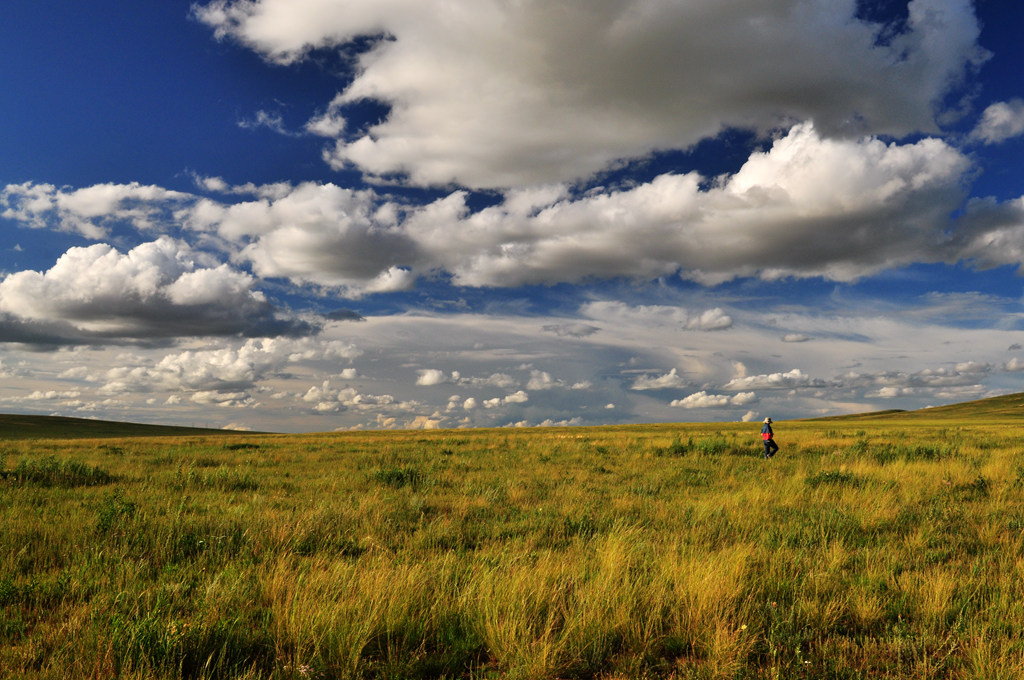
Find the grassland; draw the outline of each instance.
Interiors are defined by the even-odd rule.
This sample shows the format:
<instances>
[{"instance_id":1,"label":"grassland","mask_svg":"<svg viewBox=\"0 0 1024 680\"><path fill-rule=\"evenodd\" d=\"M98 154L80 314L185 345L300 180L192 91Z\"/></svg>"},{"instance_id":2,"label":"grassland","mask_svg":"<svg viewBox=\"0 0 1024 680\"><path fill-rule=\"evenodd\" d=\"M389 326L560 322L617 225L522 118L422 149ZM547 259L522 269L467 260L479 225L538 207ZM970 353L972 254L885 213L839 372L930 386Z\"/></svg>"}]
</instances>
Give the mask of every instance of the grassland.
<instances>
[{"instance_id":1,"label":"grassland","mask_svg":"<svg viewBox=\"0 0 1024 680\"><path fill-rule=\"evenodd\" d=\"M776 423L782 453L770 462L759 457L758 426L749 424L297 435L233 435L106 439L25 439L0 442L0 675L6 678L814 678L1019 678L1024 676L1024 465L1020 414L1007 399L982 406L837 420Z\"/></svg>"}]
</instances>

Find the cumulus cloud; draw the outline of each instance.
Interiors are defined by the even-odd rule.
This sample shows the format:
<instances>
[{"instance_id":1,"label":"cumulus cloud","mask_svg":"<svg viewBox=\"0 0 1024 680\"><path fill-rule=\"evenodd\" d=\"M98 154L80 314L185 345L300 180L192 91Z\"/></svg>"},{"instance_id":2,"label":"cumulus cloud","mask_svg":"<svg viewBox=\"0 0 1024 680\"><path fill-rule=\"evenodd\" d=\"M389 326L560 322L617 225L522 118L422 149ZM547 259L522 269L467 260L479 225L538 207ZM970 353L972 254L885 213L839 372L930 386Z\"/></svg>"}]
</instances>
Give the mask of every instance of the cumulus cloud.
<instances>
[{"instance_id":1,"label":"cumulus cloud","mask_svg":"<svg viewBox=\"0 0 1024 680\"><path fill-rule=\"evenodd\" d=\"M237 250L235 257L251 265L255 273L262 277L283 277L298 282L343 288L353 294L407 290L416 281L411 265L427 265L417 251L417 246L403 231L397 222L400 208L395 204L381 199L371 190L344 189L332 184L304 183L269 196L261 196L255 200L227 204L204 198L180 213L186 226L194 231L214 233Z\"/></svg>"},{"instance_id":2,"label":"cumulus cloud","mask_svg":"<svg viewBox=\"0 0 1024 680\"><path fill-rule=\"evenodd\" d=\"M392 395L371 395L362 393L353 387L333 388L328 379L320 385L310 387L301 397L302 401L311 404L314 411L320 413L337 412L352 409L366 411L393 404L396 400Z\"/></svg>"},{"instance_id":3,"label":"cumulus cloud","mask_svg":"<svg viewBox=\"0 0 1024 680\"><path fill-rule=\"evenodd\" d=\"M995 144L1024 134L1024 100L1014 99L1008 102L998 102L991 105L984 111L981 120L971 134L971 138L978 140L986 144Z\"/></svg>"},{"instance_id":4,"label":"cumulus cloud","mask_svg":"<svg viewBox=\"0 0 1024 680\"><path fill-rule=\"evenodd\" d=\"M1024 371L1024 361L1017 357L1014 357L1005 363L1003 367L1004 371L1009 372L1017 372Z\"/></svg>"},{"instance_id":5,"label":"cumulus cloud","mask_svg":"<svg viewBox=\"0 0 1024 680\"><path fill-rule=\"evenodd\" d=\"M483 401L483 406L488 409L495 408L512 404L521 404L526 403L529 399L528 393L522 390L516 392L503 397L494 398Z\"/></svg>"},{"instance_id":6,"label":"cumulus cloud","mask_svg":"<svg viewBox=\"0 0 1024 680\"><path fill-rule=\"evenodd\" d=\"M252 389L260 382L281 373L290 365L306 362L352 360L362 353L355 346L339 341L321 341L310 339L263 338L247 340L239 346L208 349L186 350L167 354L154 363L121 360L125 365L110 369L102 376L104 392L115 394L153 391L221 393Z\"/></svg>"},{"instance_id":7,"label":"cumulus cloud","mask_svg":"<svg viewBox=\"0 0 1024 680\"><path fill-rule=\"evenodd\" d=\"M526 211L505 203L470 213L464 193L456 192L410 215L404 226L428 261L452 274L456 284L474 286L510 286L618 277L648 279L676 274L709 284L740 276L819 276L849 281L885 268L913 261L934 261L952 256L945 244L950 213L960 204L970 160L956 149L935 138L901 146L870 137L840 140L823 138L813 125L801 123L779 138L766 153L754 153L740 170L705 189L696 173L662 175L645 184L562 200ZM726 327L725 315L711 316L702 328Z\"/></svg>"},{"instance_id":8,"label":"cumulus cloud","mask_svg":"<svg viewBox=\"0 0 1024 680\"><path fill-rule=\"evenodd\" d=\"M250 200L240 199L222 181L204 180L237 200L183 199L149 186L149 214L172 215L188 237L219 251L262 278L278 278L337 289L349 296L408 290L422 277L446 271L457 286L502 286L585 282L600 278L650 279L674 275L710 284L741 276L821 276L845 282L912 261L972 260L982 265L1024 261L1024 205L974 203L953 229L949 217L960 204L971 161L956 149L934 138L902 145L873 138L827 139L811 124L799 124L778 138L767 152L754 152L737 173L710 181L696 174L666 174L635 186L598 190L574 197L562 187L507 192L498 204L473 212L467 193L459 190L422 206L406 205L368 189L356 190L311 183L248 188ZM637 319L707 331L732 328L732 317L720 307L702 310L651 306L627 310L596 302L581 310L592 320ZM80 200L78 210L102 220L121 216L118 201ZM596 334L600 326L583 322L546 324L546 331L576 339ZM35 208L18 204L18 218L32 222ZM39 186L18 188L32 194Z\"/></svg>"},{"instance_id":9,"label":"cumulus cloud","mask_svg":"<svg viewBox=\"0 0 1024 680\"><path fill-rule=\"evenodd\" d=\"M418 376L416 381L416 385L425 386L430 386L442 384L453 381L442 371L435 369L423 369L418 372Z\"/></svg>"},{"instance_id":10,"label":"cumulus cloud","mask_svg":"<svg viewBox=\"0 0 1024 680\"><path fill-rule=\"evenodd\" d=\"M370 175L404 174L418 184L502 187L567 181L590 175L619 159L641 157L656 149L686 148L728 126L767 129L791 119L814 119L823 131L899 135L936 129L934 103L988 56L977 44L980 29L969 0L913 0L905 28L874 23L857 14L858 3L799 0L698 3L595 3L585 0L563 2L485 3L468 0L440 3L411 0L217 0L193 10L220 38L231 37L277 63L292 63L319 49L338 49L360 37L385 35L359 57L352 81L307 128L338 140L325 156L334 167L354 165ZM381 101L391 108L384 120L364 130L348 130L344 110L366 99Z\"/></svg>"},{"instance_id":11,"label":"cumulus cloud","mask_svg":"<svg viewBox=\"0 0 1024 680\"><path fill-rule=\"evenodd\" d=\"M824 386L824 381L813 379L798 369L794 369L784 373L775 373L735 378L725 385L723 389L734 391L756 389L788 389L804 387Z\"/></svg>"},{"instance_id":12,"label":"cumulus cloud","mask_svg":"<svg viewBox=\"0 0 1024 680\"><path fill-rule=\"evenodd\" d=\"M549 372L537 370L532 370L530 378L525 387L529 390L536 390L538 391L551 389L564 386L564 381L553 379Z\"/></svg>"},{"instance_id":13,"label":"cumulus cloud","mask_svg":"<svg viewBox=\"0 0 1024 680\"><path fill-rule=\"evenodd\" d=\"M191 195L154 186L142 185L136 182L128 184L100 184L77 189L58 188L52 185L27 182L19 185L7 185L0 193L0 216L34 228L50 227L96 240L107 237L111 226L119 222L127 223L140 230L150 230L156 222L166 220L170 210L191 200Z\"/></svg>"},{"instance_id":14,"label":"cumulus cloud","mask_svg":"<svg viewBox=\"0 0 1024 680\"><path fill-rule=\"evenodd\" d=\"M672 368L668 373L660 376L652 376L644 375L637 378L630 387L630 389L639 391L676 388L682 387L686 383L685 379L678 375L676 368Z\"/></svg>"},{"instance_id":15,"label":"cumulus cloud","mask_svg":"<svg viewBox=\"0 0 1024 680\"><path fill-rule=\"evenodd\" d=\"M719 330L723 330L732 327L733 323L733 319L720 308L715 308L706 311L698 316L687 321L686 328L691 329L708 331Z\"/></svg>"},{"instance_id":16,"label":"cumulus cloud","mask_svg":"<svg viewBox=\"0 0 1024 680\"><path fill-rule=\"evenodd\" d=\"M165 237L122 253L105 244L71 248L46 272L23 271L8 275L0 283L0 341L32 342L26 328L48 333L52 342L113 341L213 335L246 335L309 334L315 328L274 308L257 289L254 278L227 265L203 266L208 260L181 242Z\"/></svg>"},{"instance_id":17,"label":"cumulus cloud","mask_svg":"<svg viewBox=\"0 0 1024 680\"><path fill-rule=\"evenodd\" d=\"M673 407L680 407L688 409L703 408L718 408L730 406L744 406L757 400L754 392L744 392L734 395L718 395L710 394L705 391L701 391L681 399L673 400L669 405Z\"/></svg>"}]
</instances>

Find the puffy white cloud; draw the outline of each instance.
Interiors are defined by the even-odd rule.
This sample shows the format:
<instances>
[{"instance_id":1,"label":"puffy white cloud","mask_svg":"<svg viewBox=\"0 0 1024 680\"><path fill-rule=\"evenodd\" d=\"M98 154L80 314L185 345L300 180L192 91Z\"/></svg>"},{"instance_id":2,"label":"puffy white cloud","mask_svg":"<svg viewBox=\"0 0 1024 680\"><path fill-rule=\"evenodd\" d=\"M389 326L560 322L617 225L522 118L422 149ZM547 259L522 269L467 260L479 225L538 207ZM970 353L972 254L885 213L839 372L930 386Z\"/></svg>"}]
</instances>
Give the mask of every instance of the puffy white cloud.
<instances>
[{"instance_id":1,"label":"puffy white cloud","mask_svg":"<svg viewBox=\"0 0 1024 680\"><path fill-rule=\"evenodd\" d=\"M629 389L640 391L683 387L686 382L684 378L678 374L676 368L672 368L669 373L659 376L654 377L646 375L642 375L635 380Z\"/></svg>"},{"instance_id":2,"label":"puffy white cloud","mask_svg":"<svg viewBox=\"0 0 1024 680\"><path fill-rule=\"evenodd\" d=\"M249 339L237 347L189 350L167 354L155 362L122 360L126 365L112 368L103 376L104 384L103 390L110 393L141 392L160 390L171 391L213 391L222 392L238 389L250 390L262 381L275 376L291 365L306 362L352 360L362 353L354 346L338 341L322 341L308 338L300 339Z\"/></svg>"},{"instance_id":3,"label":"puffy white cloud","mask_svg":"<svg viewBox=\"0 0 1024 680\"><path fill-rule=\"evenodd\" d=\"M979 123L970 136L987 144L995 144L1024 134L1024 100L1014 99L1008 102L997 102L986 108Z\"/></svg>"},{"instance_id":4,"label":"puffy white cloud","mask_svg":"<svg viewBox=\"0 0 1024 680\"><path fill-rule=\"evenodd\" d=\"M532 370L529 380L526 385L526 389L539 391L551 389L564 386L564 382L553 378L547 371Z\"/></svg>"},{"instance_id":5,"label":"puffy white cloud","mask_svg":"<svg viewBox=\"0 0 1024 680\"><path fill-rule=\"evenodd\" d=\"M237 265L250 266L255 276L335 288L350 296L410 289L420 277L447 271L458 286L513 286L535 283L579 282L619 277L643 280L675 275L711 284L740 276L819 276L846 281L914 261L954 261L965 257L983 265L1024 262L1024 209L1020 205L975 203L952 231L949 217L959 205L971 161L956 149L934 138L901 145L872 138L826 139L810 124L799 124L777 139L769 151L753 153L739 172L710 182L695 174L665 174L638 185L571 195L565 186L511 191L496 205L472 212L465 192L457 191L424 206L406 205L372 191L314 184L231 187L217 178L196 179L206 187L237 199L222 203L144 186L111 192L106 185L65 192L78 211L100 223L122 217L125 193L147 202L147 215L176 216L166 223L185 226L184 235L223 253L203 255L202 268L216 270L226 252ZM719 306L700 311L654 305L636 308L627 318L677 324L692 331L731 329L733 317ZM35 185L14 187L24 195L7 210L25 221L53 209L55 189ZM596 334L601 326L580 321L544 325L547 332L581 339ZM230 289L245 284L238 271L230 283L225 269L190 287L206 289L215 277ZM598 302L584 309L595 322L616 317L615 310Z\"/></svg>"},{"instance_id":6,"label":"puffy white cloud","mask_svg":"<svg viewBox=\"0 0 1024 680\"><path fill-rule=\"evenodd\" d=\"M656 149L686 148L728 126L768 129L791 119L813 119L822 130L902 135L935 129L935 103L988 55L977 45L979 26L969 0L912 0L904 32L859 17L855 0L733 0L710 3L594 2L589 0L506 2L395 0L216 0L193 11L221 37L232 37L274 61L291 64L317 49L335 49L364 36L386 36L359 57L352 82L307 127L318 134L337 135L337 145L326 156L335 167L353 164L372 175L404 173L420 184L498 187L558 182L590 175L619 159L641 157ZM391 106L387 118L365 130L349 130L344 121L345 106L373 98Z\"/></svg>"},{"instance_id":7,"label":"puffy white cloud","mask_svg":"<svg viewBox=\"0 0 1024 680\"><path fill-rule=\"evenodd\" d=\"M255 287L254 277L226 266L202 266L212 260L181 242L164 236L123 253L106 244L71 248L46 272L25 270L11 274L0 281L0 340L26 341L18 335L26 326L49 328L53 342L74 342L135 339L200 335L307 333L313 328L274 309Z\"/></svg>"},{"instance_id":8,"label":"puffy white cloud","mask_svg":"<svg viewBox=\"0 0 1024 680\"><path fill-rule=\"evenodd\" d=\"M408 216L404 228L428 263L452 273L457 284L473 286L510 286L618 277L649 279L680 273L684 277L712 284L738 276L820 276L847 281L904 263L955 257L945 235L951 212L959 205L970 162L966 156L937 138L904 145L888 144L874 138L825 140L811 124L796 125L765 153L754 153L738 172L705 189L697 174L666 174L638 186L589 194L524 212L504 203L470 214L463 194L457 192ZM720 328L729 325L721 312L693 322L697 328Z\"/></svg>"},{"instance_id":9,"label":"puffy white cloud","mask_svg":"<svg viewBox=\"0 0 1024 680\"><path fill-rule=\"evenodd\" d=\"M733 391L755 389L790 389L800 387L818 386L823 385L823 381L814 379L795 368L788 372L757 375L739 378L735 378L722 388Z\"/></svg>"},{"instance_id":10,"label":"puffy white cloud","mask_svg":"<svg viewBox=\"0 0 1024 680\"><path fill-rule=\"evenodd\" d=\"M1004 371L1009 372L1017 372L1024 371L1024 361L1017 357L1014 357L1005 363L1003 367Z\"/></svg>"},{"instance_id":11,"label":"puffy white cloud","mask_svg":"<svg viewBox=\"0 0 1024 680\"><path fill-rule=\"evenodd\" d=\"M451 380L443 371L436 369L424 369L417 372L419 373L415 384L423 386L432 386L451 382Z\"/></svg>"},{"instance_id":12,"label":"puffy white cloud","mask_svg":"<svg viewBox=\"0 0 1024 680\"><path fill-rule=\"evenodd\" d=\"M723 330L732 327L734 320L720 308L716 308L707 310L698 316L689 320L686 325L687 329L692 329L709 331L716 330Z\"/></svg>"},{"instance_id":13,"label":"puffy white cloud","mask_svg":"<svg viewBox=\"0 0 1024 680\"><path fill-rule=\"evenodd\" d=\"M405 423L405 429L426 430L437 429L441 427L443 422L443 417L438 417L436 413L435 415L431 416L420 415Z\"/></svg>"},{"instance_id":14,"label":"puffy white cloud","mask_svg":"<svg viewBox=\"0 0 1024 680\"><path fill-rule=\"evenodd\" d=\"M705 391L700 391L682 399L674 400L669 405L673 407L680 407L688 409L701 408L718 408L730 406L742 406L757 400L754 392L741 393L734 395L719 395L709 394Z\"/></svg>"},{"instance_id":15,"label":"puffy white cloud","mask_svg":"<svg viewBox=\"0 0 1024 680\"><path fill-rule=\"evenodd\" d=\"M398 206L380 199L374 191L345 189L332 184L303 183L251 201L223 204L205 198L181 213L185 226L197 232L213 232L237 249L236 258L251 264L255 273L262 277L285 277L301 283L312 283L343 288L354 294L407 290L416 279L410 265L424 264L415 245L397 224Z\"/></svg>"},{"instance_id":16,"label":"puffy white cloud","mask_svg":"<svg viewBox=\"0 0 1024 680\"><path fill-rule=\"evenodd\" d=\"M489 409L514 404L521 404L526 403L529 399L528 394L522 390L516 392L503 397L488 399L483 402L484 407Z\"/></svg>"},{"instance_id":17,"label":"puffy white cloud","mask_svg":"<svg viewBox=\"0 0 1024 680\"><path fill-rule=\"evenodd\" d=\"M52 185L27 182L19 185L7 185L0 193L1 216L35 228L51 226L59 230L76 233L91 239L105 239L111 225L117 222L125 222L141 230L151 229L155 222L167 215L166 211L192 199L191 195L154 186L142 185L136 182L128 184L100 184L73 190L59 189Z\"/></svg>"},{"instance_id":18,"label":"puffy white cloud","mask_svg":"<svg viewBox=\"0 0 1024 680\"><path fill-rule=\"evenodd\" d=\"M309 388L301 397L301 401L313 404L313 410L319 413L337 412L352 409L363 411L375 411L384 406L388 406L396 402L395 398L390 395L372 395L364 394L352 387L347 387L336 389L332 387L329 380L324 380L320 386L315 385Z\"/></svg>"}]
</instances>

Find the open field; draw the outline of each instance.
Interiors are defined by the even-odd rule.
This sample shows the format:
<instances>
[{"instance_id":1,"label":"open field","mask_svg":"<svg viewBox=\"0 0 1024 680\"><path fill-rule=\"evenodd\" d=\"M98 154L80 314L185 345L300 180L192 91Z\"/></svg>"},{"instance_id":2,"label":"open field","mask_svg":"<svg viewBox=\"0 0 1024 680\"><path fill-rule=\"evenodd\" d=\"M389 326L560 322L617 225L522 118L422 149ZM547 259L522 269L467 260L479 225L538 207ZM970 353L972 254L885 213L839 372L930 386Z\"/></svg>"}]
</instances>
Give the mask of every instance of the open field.
<instances>
[{"instance_id":1,"label":"open field","mask_svg":"<svg viewBox=\"0 0 1024 680\"><path fill-rule=\"evenodd\" d=\"M774 461L760 459L759 425L731 423L559 429L281 435L218 435L108 439L27 439L0 441L0 666L4 678L836 678L1019 678L1024 676L1024 461L1020 394L980 405L844 419L775 423L782 451Z\"/></svg>"}]
</instances>

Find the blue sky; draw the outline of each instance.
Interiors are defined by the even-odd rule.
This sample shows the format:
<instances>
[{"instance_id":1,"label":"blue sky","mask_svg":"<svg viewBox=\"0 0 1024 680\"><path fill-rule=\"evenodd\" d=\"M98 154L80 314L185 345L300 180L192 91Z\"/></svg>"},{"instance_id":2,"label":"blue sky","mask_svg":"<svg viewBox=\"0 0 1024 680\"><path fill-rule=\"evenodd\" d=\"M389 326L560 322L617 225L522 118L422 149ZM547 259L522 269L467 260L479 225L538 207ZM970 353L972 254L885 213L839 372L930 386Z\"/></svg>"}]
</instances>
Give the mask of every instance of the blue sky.
<instances>
[{"instance_id":1,"label":"blue sky","mask_svg":"<svg viewBox=\"0 0 1024 680\"><path fill-rule=\"evenodd\" d=\"M191 4L8 0L0 27L0 336L0 411L282 431L784 419L949 403L1021 390L1024 352L1020 267L1024 260L1024 51L1015 37L1024 9L996 0L821 0L621 1L221 0Z\"/></svg>"}]
</instances>

